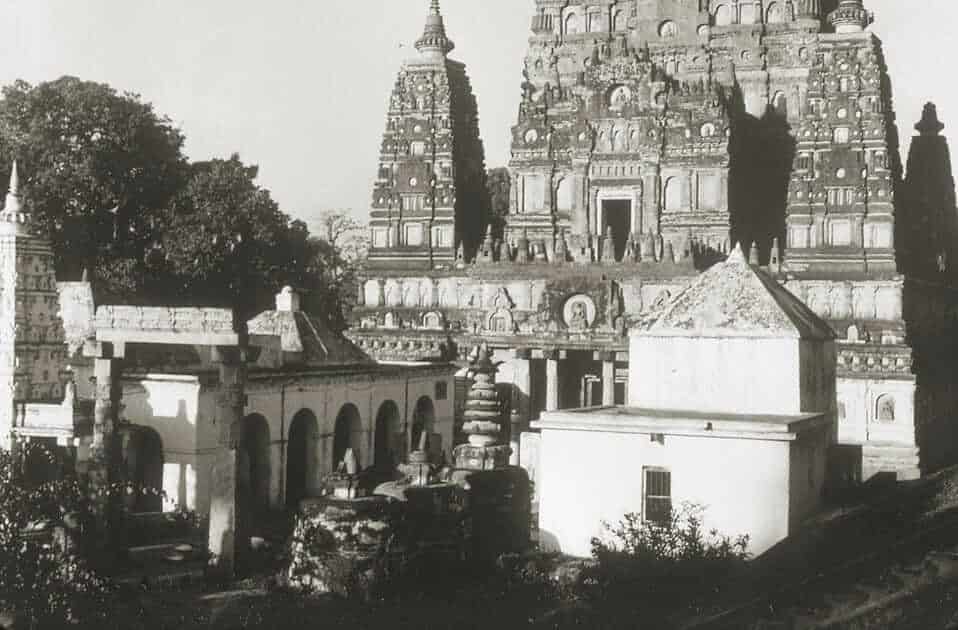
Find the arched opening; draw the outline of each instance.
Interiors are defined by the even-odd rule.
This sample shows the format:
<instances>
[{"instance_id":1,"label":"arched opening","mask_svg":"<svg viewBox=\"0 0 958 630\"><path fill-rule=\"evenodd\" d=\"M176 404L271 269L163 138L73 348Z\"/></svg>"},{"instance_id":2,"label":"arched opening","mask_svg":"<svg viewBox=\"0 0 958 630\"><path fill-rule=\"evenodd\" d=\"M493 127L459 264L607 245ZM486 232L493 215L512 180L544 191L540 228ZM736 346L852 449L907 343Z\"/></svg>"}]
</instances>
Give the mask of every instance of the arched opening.
<instances>
[{"instance_id":1,"label":"arched opening","mask_svg":"<svg viewBox=\"0 0 958 630\"><path fill-rule=\"evenodd\" d=\"M784 23L786 19L785 11L783 5L777 2L773 2L767 9L766 18L766 23L771 24Z\"/></svg>"},{"instance_id":2,"label":"arched opening","mask_svg":"<svg viewBox=\"0 0 958 630\"><path fill-rule=\"evenodd\" d=\"M568 14L565 19L565 33L568 35L577 34L579 31L579 22L578 15L574 12Z\"/></svg>"},{"instance_id":3,"label":"arched opening","mask_svg":"<svg viewBox=\"0 0 958 630\"><path fill-rule=\"evenodd\" d=\"M895 400L893 396L889 395L883 395L877 399L877 410L876 417L879 422L894 422L896 418Z\"/></svg>"},{"instance_id":4,"label":"arched opening","mask_svg":"<svg viewBox=\"0 0 958 630\"><path fill-rule=\"evenodd\" d=\"M685 179L681 177L670 177L665 181L664 202L665 211L676 211L685 208Z\"/></svg>"},{"instance_id":5,"label":"arched opening","mask_svg":"<svg viewBox=\"0 0 958 630\"><path fill-rule=\"evenodd\" d=\"M130 511L138 513L163 511L163 471L164 461L162 439L156 431L149 427L133 425L123 429L123 443L122 454L124 466L125 478L132 488L132 494L128 493L127 507Z\"/></svg>"},{"instance_id":6,"label":"arched opening","mask_svg":"<svg viewBox=\"0 0 958 630\"><path fill-rule=\"evenodd\" d=\"M772 102L773 108L777 115L786 120L788 116L788 105L787 98L784 92L779 91L775 93Z\"/></svg>"},{"instance_id":7,"label":"arched opening","mask_svg":"<svg viewBox=\"0 0 958 630\"><path fill-rule=\"evenodd\" d=\"M423 396L417 402L414 410L411 431L411 448L418 448L421 436L424 432L431 437L434 432L435 416L435 411L434 404L431 398L427 396ZM441 452L441 445L430 443L428 447L431 453Z\"/></svg>"},{"instance_id":8,"label":"arched opening","mask_svg":"<svg viewBox=\"0 0 958 630\"><path fill-rule=\"evenodd\" d=\"M401 460L403 448L403 438L399 408L394 401L386 401L380 406L376 419L374 441L374 465L377 471L392 471Z\"/></svg>"},{"instance_id":9,"label":"arched opening","mask_svg":"<svg viewBox=\"0 0 958 630\"><path fill-rule=\"evenodd\" d=\"M612 31L618 31L625 30L627 25L624 11L620 9L616 9L613 14L612 21Z\"/></svg>"},{"instance_id":10,"label":"arched opening","mask_svg":"<svg viewBox=\"0 0 958 630\"><path fill-rule=\"evenodd\" d=\"M334 428L333 463L334 468L338 467L343 460L347 449L352 449L357 461L362 462L361 449L362 427L361 418L358 408L350 402L342 407L337 416Z\"/></svg>"},{"instance_id":11,"label":"arched opening","mask_svg":"<svg viewBox=\"0 0 958 630\"><path fill-rule=\"evenodd\" d=\"M269 510L269 493L271 472L270 467L270 435L268 423L264 417L258 414L252 414L239 421L238 431L233 434L237 437L236 470L236 500L237 520L249 525Z\"/></svg>"},{"instance_id":12,"label":"arched opening","mask_svg":"<svg viewBox=\"0 0 958 630\"><path fill-rule=\"evenodd\" d=\"M319 428L317 419L313 412L307 409L303 409L296 414L291 423L288 437L286 463L286 505L291 508L296 507L302 499L308 496L315 488L317 484L317 444L319 437Z\"/></svg>"},{"instance_id":13,"label":"arched opening","mask_svg":"<svg viewBox=\"0 0 958 630\"><path fill-rule=\"evenodd\" d=\"M728 4L722 4L715 9L714 16L714 22L716 26L726 26L732 24L732 12Z\"/></svg>"}]
</instances>

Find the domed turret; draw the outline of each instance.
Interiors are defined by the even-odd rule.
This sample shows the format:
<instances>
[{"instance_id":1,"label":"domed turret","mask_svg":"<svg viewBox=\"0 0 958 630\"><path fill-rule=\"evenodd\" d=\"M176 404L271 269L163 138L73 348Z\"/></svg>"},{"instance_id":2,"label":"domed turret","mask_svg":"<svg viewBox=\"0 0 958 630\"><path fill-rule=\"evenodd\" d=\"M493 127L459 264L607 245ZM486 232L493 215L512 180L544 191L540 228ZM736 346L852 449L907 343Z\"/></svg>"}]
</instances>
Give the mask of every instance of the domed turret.
<instances>
[{"instance_id":1,"label":"domed turret","mask_svg":"<svg viewBox=\"0 0 958 630\"><path fill-rule=\"evenodd\" d=\"M838 6L829 16L829 21L837 33L852 33L861 32L874 21L871 13L864 8L862 0L841 0Z\"/></svg>"}]
</instances>

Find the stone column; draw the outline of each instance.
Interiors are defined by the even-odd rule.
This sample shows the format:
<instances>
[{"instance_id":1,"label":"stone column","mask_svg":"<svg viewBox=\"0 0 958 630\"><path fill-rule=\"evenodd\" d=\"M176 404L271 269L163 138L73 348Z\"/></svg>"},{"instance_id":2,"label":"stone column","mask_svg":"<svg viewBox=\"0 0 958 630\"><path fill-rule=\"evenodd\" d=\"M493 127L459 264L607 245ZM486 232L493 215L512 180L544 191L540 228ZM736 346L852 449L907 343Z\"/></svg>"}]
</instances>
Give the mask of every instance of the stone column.
<instances>
[{"instance_id":1,"label":"stone column","mask_svg":"<svg viewBox=\"0 0 958 630\"><path fill-rule=\"evenodd\" d=\"M531 357L531 351L527 349L516 349L513 363L513 374L514 398L511 408L519 413L520 430L526 430L531 417L531 398L532 394L531 367L530 361Z\"/></svg>"},{"instance_id":2,"label":"stone column","mask_svg":"<svg viewBox=\"0 0 958 630\"><path fill-rule=\"evenodd\" d=\"M557 411L559 408L559 380L558 376L559 362L559 352L555 350L545 352L546 364L546 411Z\"/></svg>"},{"instance_id":3,"label":"stone column","mask_svg":"<svg viewBox=\"0 0 958 630\"><path fill-rule=\"evenodd\" d=\"M600 352L602 364L602 405L605 407L610 407L615 405L615 364L614 360L615 352Z\"/></svg>"},{"instance_id":4,"label":"stone column","mask_svg":"<svg viewBox=\"0 0 958 630\"><path fill-rule=\"evenodd\" d=\"M217 401L218 440L212 458L210 507L208 545L211 556L210 563L216 573L224 577L232 577L235 566L235 559L238 543L247 536L242 517L238 518L236 501L237 449L239 438L239 428L246 405L245 386L245 368L240 347L216 347L213 354L214 362L219 363L220 391Z\"/></svg>"},{"instance_id":5,"label":"stone column","mask_svg":"<svg viewBox=\"0 0 958 630\"><path fill-rule=\"evenodd\" d=\"M123 355L123 347L104 342L90 342L84 349L84 355L94 358L94 375L95 379L93 435L87 467L87 478L92 501L92 511L98 546L105 547L111 541L111 531L117 524L122 498L111 486L118 478L118 446L115 432L122 393L119 380L120 375L119 360Z\"/></svg>"}]
</instances>

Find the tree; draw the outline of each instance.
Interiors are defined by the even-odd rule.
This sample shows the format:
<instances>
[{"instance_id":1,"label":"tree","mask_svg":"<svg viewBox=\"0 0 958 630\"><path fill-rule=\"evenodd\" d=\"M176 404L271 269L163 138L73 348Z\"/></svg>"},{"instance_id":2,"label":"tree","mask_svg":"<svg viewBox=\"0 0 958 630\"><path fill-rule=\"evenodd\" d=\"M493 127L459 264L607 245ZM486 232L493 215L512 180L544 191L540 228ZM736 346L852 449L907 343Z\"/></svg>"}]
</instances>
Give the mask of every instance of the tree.
<instances>
[{"instance_id":1,"label":"tree","mask_svg":"<svg viewBox=\"0 0 958 630\"><path fill-rule=\"evenodd\" d=\"M308 311L321 315L329 326L338 331L344 330L347 326L347 314L356 303L356 297L366 255L368 244L362 232L362 226L345 211L330 210L320 213L320 235L308 238L305 248L305 255L308 261L300 286L305 290L304 306Z\"/></svg>"},{"instance_id":2,"label":"tree","mask_svg":"<svg viewBox=\"0 0 958 630\"><path fill-rule=\"evenodd\" d=\"M292 221L281 211L269 192L255 184L259 167L245 165L235 153L227 160L218 159L192 164L187 184L174 198L170 208L157 223L155 237L145 256L150 278L144 281L146 293L154 299L160 295L169 303L196 303L199 295L203 304L237 308L238 317L249 317L270 305L276 292L285 284L300 280L305 266L309 264L309 251L303 247L308 234L304 224Z\"/></svg>"},{"instance_id":3,"label":"tree","mask_svg":"<svg viewBox=\"0 0 958 630\"><path fill-rule=\"evenodd\" d=\"M107 85L83 81L71 76L33 86L21 80L3 89L0 109L0 168L7 169L14 158L20 160L23 190L39 228L46 231L52 239L60 277L78 277L83 268L94 268L105 281L98 288L120 294L133 292L142 252L151 239L156 212L166 207L183 185L189 170L182 152L184 137L167 118L161 117L135 94L120 94Z\"/></svg>"}]
</instances>

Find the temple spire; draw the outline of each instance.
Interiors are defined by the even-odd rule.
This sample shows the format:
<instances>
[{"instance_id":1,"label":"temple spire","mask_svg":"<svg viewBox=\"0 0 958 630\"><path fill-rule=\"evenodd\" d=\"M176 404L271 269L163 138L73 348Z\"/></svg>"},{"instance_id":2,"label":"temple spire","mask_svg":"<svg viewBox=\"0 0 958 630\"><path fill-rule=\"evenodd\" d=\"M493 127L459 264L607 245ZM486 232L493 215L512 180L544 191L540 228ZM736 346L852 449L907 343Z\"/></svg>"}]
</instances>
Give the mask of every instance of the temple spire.
<instances>
[{"instance_id":1,"label":"temple spire","mask_svg":"<svg viewBox=\"0 0 958 630\"><path fill-rule=\"evenodd\" d=\"M424 55L444 57L454 49L454 43L448 38L445 30L444 21L440 8L439 0L431 0L430 9L422 37L415 44L418 51Z\"/></svg>"}]
</instances>

